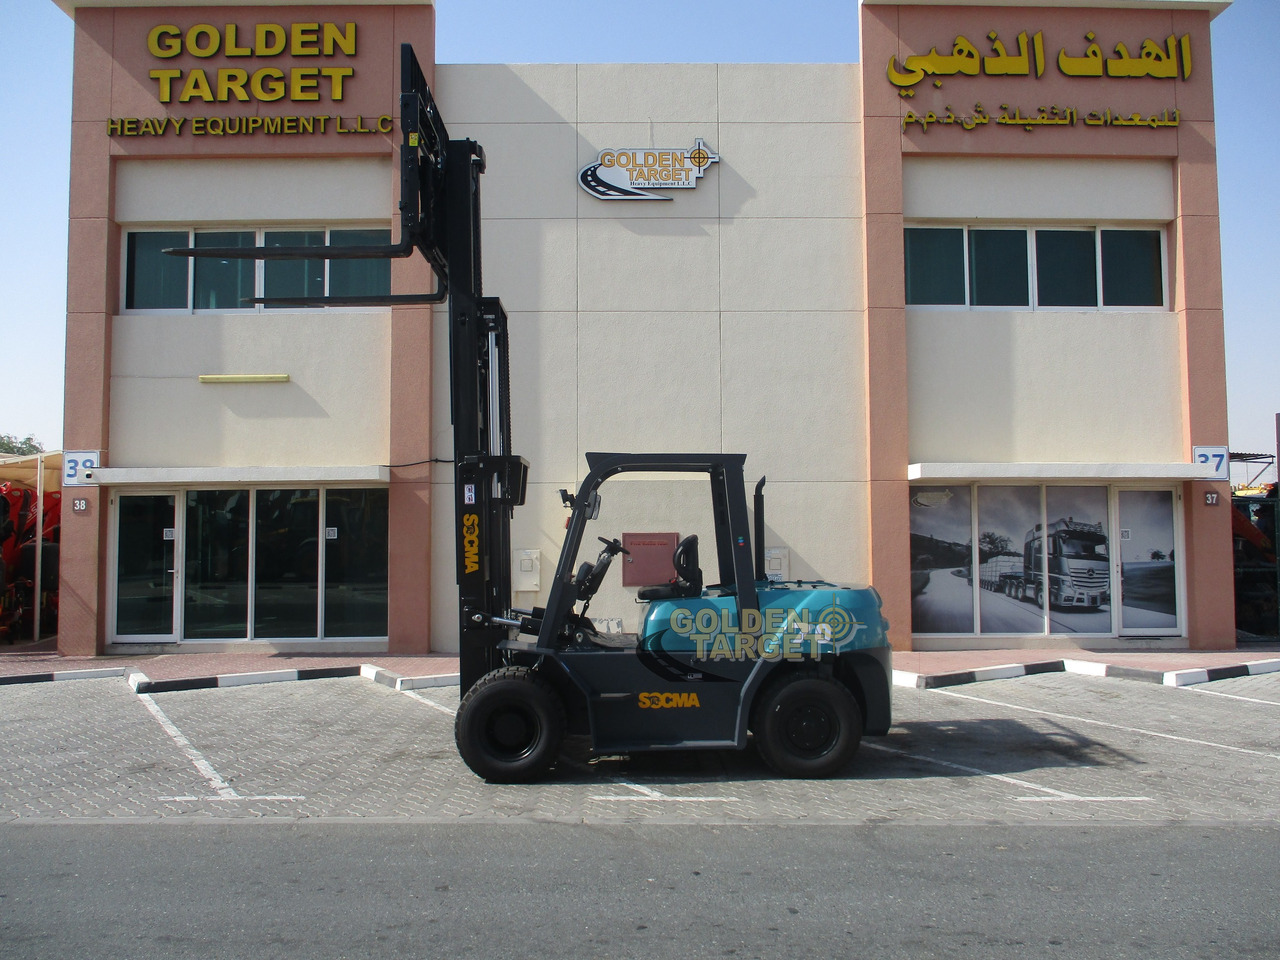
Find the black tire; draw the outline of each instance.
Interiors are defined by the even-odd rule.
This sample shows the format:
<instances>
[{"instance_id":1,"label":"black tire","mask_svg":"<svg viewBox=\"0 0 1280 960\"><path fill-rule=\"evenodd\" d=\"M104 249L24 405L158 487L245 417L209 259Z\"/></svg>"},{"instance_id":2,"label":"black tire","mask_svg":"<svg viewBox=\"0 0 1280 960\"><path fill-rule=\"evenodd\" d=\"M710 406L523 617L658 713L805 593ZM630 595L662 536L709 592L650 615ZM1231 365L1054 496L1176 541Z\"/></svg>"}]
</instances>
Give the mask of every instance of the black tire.
<instances>
[{"instance_id":1,"label":"black tire","mask_svg":"<svg viewBox=\"0 0 1280 960\"><path fill-rule=\"evenodd\" d=\"M536 780L546 772L558 755L565 733L565 710L559 694L545 681L525 667L504 667L486 674L470 689L460 704L455 721L455 740L463 760L475 774L490 782L503 783L522 783Z\"/></svg>"},{"instance_id":2,"label":"black tire","mask_svg":"<svg viewBox=\"0 0 1280 960\"><path fill-rule=\"evenodd\" d=\"M839 773L851 760L860 745L863 727L860 707L852 693L838 682L808 674L791 674L762 691L753 728L758 752L769 766L785 776L800 778L827 778Z\"/></svg>"}]
</instances>

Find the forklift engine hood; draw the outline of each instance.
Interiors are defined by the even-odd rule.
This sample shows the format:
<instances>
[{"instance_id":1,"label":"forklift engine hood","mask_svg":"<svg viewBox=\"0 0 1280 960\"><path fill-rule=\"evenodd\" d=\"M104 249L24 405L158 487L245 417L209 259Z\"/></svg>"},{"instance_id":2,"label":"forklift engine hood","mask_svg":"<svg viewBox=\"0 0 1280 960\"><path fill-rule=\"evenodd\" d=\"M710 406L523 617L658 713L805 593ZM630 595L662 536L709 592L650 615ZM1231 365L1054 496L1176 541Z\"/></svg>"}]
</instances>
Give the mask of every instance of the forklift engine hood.
<instances>
[{"instance_id":1,"label":"forklift engine hood","mask_svg":"<svg viewBox=\"0 0 1280 960\"><path fill-rule=\"evenodd\" d=\"M751 660L818 660L852 651L888 646L888 624L881 614L881 599L873 587L841 586L826 582L782 582L758 581L756 587L759 611L745 610L740 618L734 591L711 589L699 597L653 601L644 617L639 635L642 651L693 654L696 660L703 661L713 673L716 662Z\"/></svg>"}]
</instances>

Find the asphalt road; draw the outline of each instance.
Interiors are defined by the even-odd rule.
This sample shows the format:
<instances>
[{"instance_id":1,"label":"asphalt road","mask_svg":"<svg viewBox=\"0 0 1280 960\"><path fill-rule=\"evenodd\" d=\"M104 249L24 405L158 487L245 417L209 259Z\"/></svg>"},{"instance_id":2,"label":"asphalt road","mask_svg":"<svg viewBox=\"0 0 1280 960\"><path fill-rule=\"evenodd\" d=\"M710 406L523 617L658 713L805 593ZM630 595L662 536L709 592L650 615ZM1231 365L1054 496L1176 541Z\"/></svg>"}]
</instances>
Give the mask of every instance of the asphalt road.
<instances>
[{"instance_id":1,"label":"asphalt road","mask_svg":"<svg viewBox=\"0 0 1280 960\"><path fill-rule=\"evenodd\" d=\"M453 689L397 693L358 677L139 696L118 678L0 688L0 958L71 957L704 957L1280 957L1276 898L1280 844L1280 673L1184 688L1057 674L930 691L895 689L895 729L885 738L869 739L846 776L825 782L778 781L749 753L666 755L562 765L544 785L498 787L478 781L458 762L451 740Z\"/></svg>"},{"instance_id":2,"label":"asphalt road","mask_svg":"<svg viewBox=\"0 0 1280 960\"><path fill-rule=\"evenodd\" d=\"M754 826L509 824L189 823L159 825L21 826L5 830L0 954L6 957L130 958L603 957L1165 958L1275 956L1275 827L1035 826Z\"/></svg>"}]
</instances>

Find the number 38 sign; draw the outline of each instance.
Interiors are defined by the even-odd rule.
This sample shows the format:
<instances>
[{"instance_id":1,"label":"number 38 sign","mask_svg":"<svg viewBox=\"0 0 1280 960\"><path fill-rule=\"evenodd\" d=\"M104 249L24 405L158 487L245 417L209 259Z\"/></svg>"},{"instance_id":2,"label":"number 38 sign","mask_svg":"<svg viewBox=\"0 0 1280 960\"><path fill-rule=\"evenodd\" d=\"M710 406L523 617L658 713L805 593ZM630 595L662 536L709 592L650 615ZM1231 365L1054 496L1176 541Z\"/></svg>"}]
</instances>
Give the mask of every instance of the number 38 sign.
<instances>
[{"instance_id":1,"label":"number 38 sign","mask_svg":"<svg viewBox=\"0 0 1280 960\"><path fill-rule=\"evenodd\" d=\"M96 481L92 476L93 471L98 467L100 460L100 451L63 451L63 464L62 487L95 485Z\"/></svg>"}]
</instances>

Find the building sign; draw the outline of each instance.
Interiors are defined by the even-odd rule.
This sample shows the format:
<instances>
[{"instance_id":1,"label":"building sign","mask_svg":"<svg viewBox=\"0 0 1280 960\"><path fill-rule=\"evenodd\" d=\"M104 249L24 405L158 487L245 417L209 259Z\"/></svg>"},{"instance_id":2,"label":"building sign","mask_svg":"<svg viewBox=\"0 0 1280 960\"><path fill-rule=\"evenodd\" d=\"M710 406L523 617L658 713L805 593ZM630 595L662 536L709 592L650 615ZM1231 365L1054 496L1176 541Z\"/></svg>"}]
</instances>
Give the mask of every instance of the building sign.
<instances>
[{"instance_id":1,"label":"building sign","mask_svg":"<svg viewBox=\"0 0 1280 960\"><path fill-rule=\"evenodd\" d=\"M956 36L950 55L938 53L936 46L927 54L906 57L899 69L896 56L890 59L887 72L890 82L903 90L904 97L914 95L908 90L929 76L1029 76L1033 71L1037 78L1043 76L1046 66L1043 32L1038 30L1030 39L1025 31L1017 36L1017 54L1010 54L996 32L986 34L993 53L984 56L965 36ZM1178 38L1170 34L1162 44L1149 38L1142 41L1136 56L1132 55L1124 42L1116 43L1113 56L1105 57L1091 30L1084 36L1090 43L1082 56L1071 55L1065 47L1058 52L1057 64L1060 74L1070 77L1100 77L1105 76L1130 78L1189 79L1192 71L1191 35ZM942 87L941 79L933 81L936 87Z\"/></svg>"},{"instance_id":2,"label":"building sign","mask_svg":"<svg viewBox=\"0 0 1280 960\"><path fill-rule=\"evenodd\" d=\"M977 45L961 34L955 37L950 53L940 53L935 45L928 53L889 59L886 75L903 99L915 98L920 83L941 90L945 78L962 77L1043 78L1046 72L1068 78L1152 79L1177 82L1191 79L1193 65L1191 35L1170 35L1162 40L1145 38L1132 49L1123 41L1116 42L1107 56L1093 31L1083 34L1087 44L1081 52L1064 45L1055 57L1048 50L1043 31L1019 33L1013 44L1007 47L995 30L985 34L990 53L981 52ZM1179 127L1182 118L1177 108L1134 111L1108 103L1081 107L1075 104L1040 104L1027 108L1009 103L987 106L978 101L971 106L907 110L902 119L902 132L917 124L923 133L936 124L972 131L990 124L1019 127L1030 133L1044 126L1162 129Z\"/></svg>"},{"instance_id":3,"label":"building sign","mask_svg":"<svg viewBox=\"0 0 1280 960\"><path fill-rule=\"evenodd\" d=\"M110 137L291 135L392 133L392 116L349 116L338 112L356 75L357 26L356 22L311 22L236 24L199 23L185 27L171 23L155 24L146 34L145 47L154 65L147 71L157 100L162 105L244 105L242 114L180 115L108 118L108 132ZM295 107L290 116L263 114L261 106L275 102Z\"/></svg>"},{"instance_id":4,"label":"building sign","mask_svg":"<svg viewBox=\"0 0 1280 960\"><path fill-rule=\"evenodd\" d=\"M694 189L711 163L718 162L720 158L708 148L702 138L696 138L693 147L685 149L631 148L601 150L595 162L581 169L578 178L580 186L591 195L604 200L669 200L673 197L648 192L654 189Z\"/></svg>"}]
</instances>

